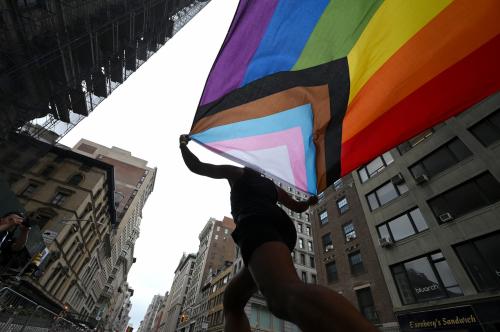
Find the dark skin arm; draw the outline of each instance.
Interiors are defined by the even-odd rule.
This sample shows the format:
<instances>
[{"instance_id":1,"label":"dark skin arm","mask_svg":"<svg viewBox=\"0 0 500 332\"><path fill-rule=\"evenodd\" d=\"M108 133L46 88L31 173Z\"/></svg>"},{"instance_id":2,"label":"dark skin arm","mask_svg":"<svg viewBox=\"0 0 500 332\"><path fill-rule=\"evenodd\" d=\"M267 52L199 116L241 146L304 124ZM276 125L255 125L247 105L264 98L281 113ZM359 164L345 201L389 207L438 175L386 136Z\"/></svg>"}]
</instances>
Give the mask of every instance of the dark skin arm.
<instances>
[{"instance_id":1,"label":"dark skin arm","mask_svg":"<svg viewBox=\"0 0 500 332\"><path fill-rule=\"evenodd\" d=\"M188 135L181 135L179 139L180 147L182 156L185 163L189 170L194 173L216 179L227 179L231 184L235 182L243 173L243 168L238 167L230 165L215 165L201 162L189 149L187 145L190 139Z\"/></svg>"},{"instance_id":2,"label":"dark skin arm","mask_svg":"<svg viewBox=\"0 0 500 332\"><path fill-rule=\"evenodd\" d=\"M297 201L287 194L288 193L281 188L276 186L278 197L278 201L286 207L295 212L301 213L305 211L312 205L317 204L318 200L316 196L311 196L308 200L304 201Z\"/></svg>"}]
</instances>

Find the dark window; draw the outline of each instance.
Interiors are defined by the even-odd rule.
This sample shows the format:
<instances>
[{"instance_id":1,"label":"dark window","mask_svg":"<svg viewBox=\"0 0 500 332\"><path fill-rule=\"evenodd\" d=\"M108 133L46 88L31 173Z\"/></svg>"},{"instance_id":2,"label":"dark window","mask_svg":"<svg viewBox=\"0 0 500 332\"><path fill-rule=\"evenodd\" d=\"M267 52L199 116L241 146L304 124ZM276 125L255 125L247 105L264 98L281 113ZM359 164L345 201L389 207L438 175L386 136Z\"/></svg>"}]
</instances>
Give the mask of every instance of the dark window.
<instances>
[{"instance_id":1,"label":"dark window","mask_svg":"<svg viewBox=\"0 0 500 332\"><path fill-rule=\"evenodd\" d=\"M479 292L500 289L500 255L497 254L500 252L500 233L496 233L483 238L477 239L455 246L455 249L461 261Z\"/></svg>"},{"instance_id":2,"label":"dark window","mask_svg":"<svg viewBox=\"0 0 500 332\"><path fill-rule=\"evenodd\" d=\"M500 140L500 109L497 110L484 119L479 122L470 128L470 130L475 137L485 146L487 147Z\"/></svg>"},{"instance_id":3,"label":"dark window","mask_svg":"<svg viewBox=\"0 0 500 332\"><path fill-rule=\"evenodd\" d=\"M378 323L379 321L377 313L375 307L370 287L366 287L358 290L356 290L356 294L360 311L363 315L366 318L370 321L374 323Z\"/></svg>"},{"instance_id":4,"label":"dark window","mask_svg":"<svg viewBox=\"0 0 500 332\"><path fill-rule=\"evenodd\" d=\"M37 189L39 187L38 184L33 183L29 183L28 185L23 191L21 195L27 197L31 197Z\"/></svg>"},{"instance_id":5,"label":"dark window","mask_svg":"<svg viewBox=\"0 0 500 332\"><path fill-rule=\"evenodd\" d=\"M80 184L83 179L83 175L81 174L75 174L69 179L68 184L76 186Z\"/></svg>"},{"instance_id":6,"label":"dark window","mask_svg":"<svg viewBox=\"0 0 500 332\"><path fill-rule=\"evenodd\" d=\"M302 281L306 283L307 283L307 275L305 271L302 271L301 273L302 277Z\"/></svg>"},{"instance_id":7,"label":"dark window","mask_svg":"<svg viewBox=\"0 0 500 332\"><path fill-rule=\"evenodd\" d=\"M57 192L55 196L53 198L51 202L54 205L61 206L66 200L68 196L69 198L69 194L64 192Z\"/></svg>"},{"instance_id":8,"label":"dark window","mask_svg":"<svg viewBox=\"0 0 500 332\"><path fill-rule=\"evenodd\" d=\"M404 181L396 182L396 184L391 180L365 196L372 211L388 203L397 198L408 191L408 187L406 185Z\"/></svg>"},{"instance_id":9,"label":"dark window","mask_svg":"<svg viewBox=\"0 0 500 332\"><path fill-rule=\"evenodd\" d=\"M393 276L395 280L403 304L410 304L418 302L426 302L438 299L463 295L461 288L458 285L451 271L447 262L441 252L438 252L403 263L395 265L391 267Z\"/></svg>"},{"instance_id":10,"label":"dark window","mask_svg":"<svg viewBox=\"0 0 500 332\"><path fill-rule=\"evenodd\" d=\"M315 268L315 263L314 258L313 256L309 256L310 266L311 268Z\"/></svg>"},{"instance_id":11,"label":"dark window","mask_svg":"<svg viewBox=\"0 0 500 332\"><path fill-rule=\"evenodd\" d=\"M316 275L312 274L311 277L312 280L311 281L312 284L317 284L317 280Z\"/></svg>"},{"instance_id":12,"label":"dark window","mask_svg":"<svg viewBox=\"0 0 500 332\"><path fill-rule=\"evenodd\" d=\"M352 253L348 255L350 267L351 269L351 273L355 275L358 274L365 272L361 255L359 251L358 252Z\"/></svg>"},{"instance_id":13,"label":"dark window","mask_svg":"<svg viewBox=\"0 0 500 332\"><path fill-rule=\"evenodd\" d=\"M306 264L305 260L305 256L304 254L300 254L300 262L303 266L304 265Z\"/></svg>"},{"instance_id":14,"label":"dark window","mask_svg":"<svg viewBox=\"0 0 500 332\"><path fill-rule=\"evenodd\" d=\"M494 203L500 201L500 183L489 173L484 173L457 186L429 200L429 204L439 223L445 222Z\"/></svg>"},{"instance_id":15,"label":"dark window","mask_svg":"<svg viewBox=\"0 0 500 332\"><path fill-rule=\"evenodd\" d=\"M327 210L323 210L325 211L320 212L319 216L320 220L320 224L323 225L327 223L328 223L328 214Z\"/></svg>"},{"instance_id":16,"label":"dark window","mask_svg":"<svg viewBox=\"0 0 500 332\"><path fill-rule=\"evenodd\" d=\"M48 165L41 173L41 175L45 177L49 177L53 172L55 169L56 168L52 165Z\"/></svg>"},{"instance_id":17,"label":"dark window","mask_svg":"<svg viewBox=\"0 0 500 332\"><path fill-rule=\"evenodd\" d=\"M348 242L356 238L356 230L355 232L354 226L352 222L350 222L348 223L343 225L343 230L346 242Z\"/></svg>"},{"instance_id":18,"label":"dark window","mask_svg":"<svg viewBox=\"0 0 500 332\"><path fill-rule=\"evenodd\" d=\"M327 278L328 283L330 283L338 280L338 276L336 262L331 262L325 265L326 270Z\"/></svg>"},{"instance_id":19,"label":"dark window","mask_svg":"<svg viewBox=\"0 0 500 332\"><path fill-rule=\"evenodd\" d=\"M387 152L382 155L376 158L369 163L359 169L358 172L361 182L366 182L370 178L376 175L382 171L386 167L391 164L394 160L390 152Z\"/></svg>"},{"instance_id":20,"label":"dark window","mask_svg":"<svg viewBox=\"0 0 500 332\"><path fill-rule=\"evenodd\" d=\"M323 249L326 251L328 251L332 245L333 244L332 240L331 233L328 233L324 235L323 234L322 239Z\"/></svg>"},{"instance_id":21,"label":"dark window","mask_svg":"<svg viewBox=\"0 0 500 332\"><path fill-rule=\"evenodd\" d=\"M382 224L377 227L380 239L384 238L393 241L398 241L420 232L429 228L419 208L414 209L409 211L402 215L392 219Z\"/></svg>"},{"instance_id":22,"label":"dark window","mask_svg":"<svg viewBox=\"0 0 500 332\"><path fill-rule=\"evenodd\" d=\"M345 212L349 210L349 205L346 197L343 197L343 198L337 201L337 206L340 214L344 214Z\"/></svg>"},{"instance_id":23,"label":"dark window","mask_svg":"<svg viewBox=\"0 0 500 332\"><path fill-rule=\"evenodd\" d=\"M457 137L431 153L409 168L415 178L425 175L431 177L447 169L473 154L471 152Z\"/></svg>"}]
</instances>

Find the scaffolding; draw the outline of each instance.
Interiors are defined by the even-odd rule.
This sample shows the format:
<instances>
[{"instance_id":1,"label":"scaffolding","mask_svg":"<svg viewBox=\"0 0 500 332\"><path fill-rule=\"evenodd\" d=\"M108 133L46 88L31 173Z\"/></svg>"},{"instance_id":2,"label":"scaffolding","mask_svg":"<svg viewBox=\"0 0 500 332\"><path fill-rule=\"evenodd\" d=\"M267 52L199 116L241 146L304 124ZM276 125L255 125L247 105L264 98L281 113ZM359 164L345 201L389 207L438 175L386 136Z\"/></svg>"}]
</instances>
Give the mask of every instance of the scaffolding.
<instances>
[{"instance_id":1,"label":"scaffolding","mask_svg":"<svg viewBox=\"0 0 500 332\"><path fill-rule=\"evenodd\" d=\"M10 132L16 131L46 141L56 142L91 112L108 96L206 5L209 1L187 0L0 0L0 118L0 137L4 137Z\"/></svg>"}]
</instances>

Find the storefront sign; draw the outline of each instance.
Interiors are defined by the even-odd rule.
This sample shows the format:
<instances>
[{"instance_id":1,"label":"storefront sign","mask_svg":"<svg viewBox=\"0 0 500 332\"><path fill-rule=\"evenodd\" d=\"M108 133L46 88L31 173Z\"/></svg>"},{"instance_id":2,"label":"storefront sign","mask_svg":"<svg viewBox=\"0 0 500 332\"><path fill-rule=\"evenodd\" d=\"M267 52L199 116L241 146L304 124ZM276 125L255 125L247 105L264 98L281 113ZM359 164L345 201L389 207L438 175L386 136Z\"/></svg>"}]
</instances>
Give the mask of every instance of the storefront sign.
<instances>
[{"instance_id":1,"label":"storefront sign","mask_svg":"<svg viewBox=\"0 0 500 332\"><path fill-rule=\"evenodd\" d=\"M457 307L428 311L403 314L398 316L398 320L402 331L416 331L443 330L465 329L468 331L482 331L479 324L479 320L473 310L471 306L460 306L462 307Z\"/></svg>"}]
</instances>

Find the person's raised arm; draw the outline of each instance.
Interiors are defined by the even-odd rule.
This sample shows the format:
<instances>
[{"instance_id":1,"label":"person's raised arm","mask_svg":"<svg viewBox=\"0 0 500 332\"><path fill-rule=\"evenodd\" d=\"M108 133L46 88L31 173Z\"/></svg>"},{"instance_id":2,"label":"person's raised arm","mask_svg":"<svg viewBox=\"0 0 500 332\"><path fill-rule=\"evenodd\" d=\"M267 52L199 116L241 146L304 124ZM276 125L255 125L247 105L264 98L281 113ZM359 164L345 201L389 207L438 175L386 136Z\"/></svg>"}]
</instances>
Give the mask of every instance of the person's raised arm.
<instances>
[{"instance_id":1,"label":"person's raised arm","mask_svg":"<svg viewBox=\"0 0 500 332\"><path fill-rule=\"evenodd\" d=\"M318 200L316 196L311 196L308 200L304 201L297 201L291 197L288 193L281 188L277 186L276 187L278 197L278 201L286 207L296 212L301 213L305 211L312 205L317 204Z\"/></svg>"},{"instance_id":2,"label":"person's raised arm","mask_svg":"<svg viewBox=\"0 0 500 332\"><path fill-rule=\"evenodd\" d=\"M242 168L230 165L215 165L201 162L189 149L187 145L190 139L188 135L180 135L179 141L181 152L183 159L188 169L194 173L204 176L210 177L216 179L227 179L231 182L235 181L244 173Z\"/></svg>"}]
</instances>

